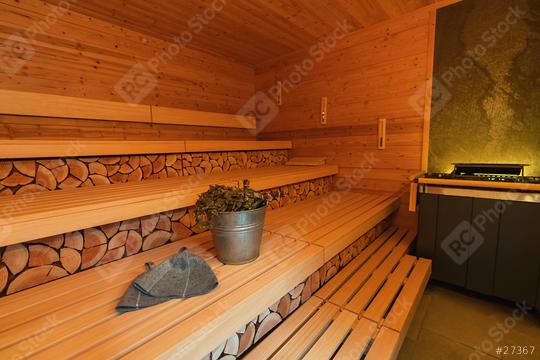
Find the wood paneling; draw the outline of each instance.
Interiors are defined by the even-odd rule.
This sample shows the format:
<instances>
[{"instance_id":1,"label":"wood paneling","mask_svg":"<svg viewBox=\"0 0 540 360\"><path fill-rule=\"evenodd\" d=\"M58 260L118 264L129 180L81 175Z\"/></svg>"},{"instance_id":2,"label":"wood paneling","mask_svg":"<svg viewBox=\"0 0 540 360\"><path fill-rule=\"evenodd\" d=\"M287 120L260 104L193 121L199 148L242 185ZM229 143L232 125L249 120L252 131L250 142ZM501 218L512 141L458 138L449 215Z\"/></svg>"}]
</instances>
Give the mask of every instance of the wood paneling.
<instances>
[{"instance_id":1,"label":"wood paneling","mask_svg":"<svg viewBox=\"0 0 540 360\"><path fill-rule=\"evenodd\" d=\"M210 51L246 63L254 65L273 57L315 44L317 40L330 34L336 27L338 22L348 21L353 31L361 29L382 21L390 19L431 4L448 2L448 0L381 0L361 1L339 0L302 0L298 1L278 0L274 1L262 0L237 0L233 1L217 0L174 0L165 2L158 0L131 0L127 2L120 0L88 0L80 1L73 5L74 10L125 27L167 40L186 32L191 32L194 36L188 46L205 51ZM59 3L63 0L46 0L51 3Z\"/></svg>"},{"instance_id":2,"label":"wood paneling","mask_svg":"<svg viewBox=\"0 0 540 360\"><path fill-rule=\"evenodd\" d=\"M0 88L6 89L111 101L125 101L115 91L115 85L137 64L144 66L156 81L155 87L148 87L148 94L139 103L168 107L234 114L240 109L253 94L253 69L228 59L184 47L175 57L165 52L173 39L162 40L84 15L73 11L63 12L54 6L37 0L20 1L2 0L0 4L0 43L8 40L15 34L23 34L25 45L30 46L34 55L15 72L0 71ZM10 131L31 136L26 123L21 125L10 123ZM56 122L38 128L32 127L33 132L54 132L53 127L61 122ZM0 56L13 59L13 48L0 47ZM159 127L159 136L164 135L171 127ZM147 127L134 124L132 128L144 132Z\"/></svg>"},{"instance_id":3,"label":"wood paneling","mask_svg":"<svg viewBox=\"0 0 540 360\"><path fill-rule=\"evenodd\" d=\"M278 80L285 82L303 61L311 59L315 64L312 70L304 72L300 81L283 92L281 105L277 116L269 122L259 135L261 139L293 139L293 156L322 156L328 159L327 163L340 165L339 176L349 181L353 188L365 190L398 193L403 194L402 214L406 215L408 211L408 189L409 177L422 169L422 149L424 122L424 105L426 81L430 59L429 55L431 32L429 10L421 11L350 34L337 42L336 46L319 61L315 61L304 51L263 64L256 69L256 90L266 91ZM386 139L386 149L378 150L378 118L387 118ZM320 99L323 95L329 97L327 125L320 125ZM400 217L401 224L414 225L415 218ZM414 106L417 101L421 106Z\"/></svg>"}]
</instances>

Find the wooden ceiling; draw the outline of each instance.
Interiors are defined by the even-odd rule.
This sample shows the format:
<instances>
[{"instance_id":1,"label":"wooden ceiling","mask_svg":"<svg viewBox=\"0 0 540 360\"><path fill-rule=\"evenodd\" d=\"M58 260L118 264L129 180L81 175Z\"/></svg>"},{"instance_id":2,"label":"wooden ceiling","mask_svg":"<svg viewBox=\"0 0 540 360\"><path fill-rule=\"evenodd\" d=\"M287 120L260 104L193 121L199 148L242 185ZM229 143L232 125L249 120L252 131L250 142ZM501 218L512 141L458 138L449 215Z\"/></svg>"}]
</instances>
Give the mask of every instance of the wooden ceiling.
<instances>
[{"instance_id":1,"label":"wooden ceiling","mask_svg":"<svg viewBox=\"0 0 540 360\"><path fill-rule=\"evenodd\" d=\"M233 59L239 62L255 65L300 49L306 49L332 32L336 27L336 23L346 19L355 31L375 23L399 16L439 1L440 0L166 0L86 0L76 2L71 6L74 11L169 41L186 31L191 31L193 38L187 46ZM222 5L223 9L212 19L203 17L206 9L211 8L215 4ZM63 0L47 0L47 2L58 4ZM203 31L197 32L201 23Z\"/></svg>"}]
</instances>

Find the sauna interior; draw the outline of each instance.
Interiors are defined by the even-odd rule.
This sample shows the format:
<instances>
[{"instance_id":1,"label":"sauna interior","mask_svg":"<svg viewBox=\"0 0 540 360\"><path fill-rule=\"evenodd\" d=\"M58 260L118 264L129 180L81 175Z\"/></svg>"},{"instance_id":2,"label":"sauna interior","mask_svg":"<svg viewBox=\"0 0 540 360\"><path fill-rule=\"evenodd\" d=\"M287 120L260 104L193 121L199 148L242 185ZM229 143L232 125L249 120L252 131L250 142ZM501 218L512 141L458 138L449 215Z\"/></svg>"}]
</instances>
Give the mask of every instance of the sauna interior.
<instances>
[{"instance_id":1,"label":"sauna interior","mask_svg":"<svg viewBox=\"0 0 540 360\"><path fill-rule=\"evenodd\" d=\"M540 359L540 1L531 0L0 0L0 359L174 359L203 360L320 359L415 360Z\"/></svg>"}]
</instances>

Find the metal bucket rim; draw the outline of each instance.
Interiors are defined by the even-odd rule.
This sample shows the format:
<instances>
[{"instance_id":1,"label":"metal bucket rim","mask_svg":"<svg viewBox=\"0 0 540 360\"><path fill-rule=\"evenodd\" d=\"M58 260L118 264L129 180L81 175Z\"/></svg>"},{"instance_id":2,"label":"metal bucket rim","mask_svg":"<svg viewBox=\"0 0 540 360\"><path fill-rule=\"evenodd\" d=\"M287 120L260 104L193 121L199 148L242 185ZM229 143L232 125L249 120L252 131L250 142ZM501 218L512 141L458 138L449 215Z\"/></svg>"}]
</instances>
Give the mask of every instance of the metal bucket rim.
<instances>
[{"instance_id":1,"label":"metal bucket rim","mask_svg":"<svg viewBox=\"0 0 540 360\"><path fill-rule=\"evenodd\" d=\"M267 208L270 205L268 204L267 204L263 206L258 208L249 210L233 211L227 211L219 212L218 215L221 214L226 214L243 213L247 213L251 212L260 211Z\"/></svg>"}]
</instances>

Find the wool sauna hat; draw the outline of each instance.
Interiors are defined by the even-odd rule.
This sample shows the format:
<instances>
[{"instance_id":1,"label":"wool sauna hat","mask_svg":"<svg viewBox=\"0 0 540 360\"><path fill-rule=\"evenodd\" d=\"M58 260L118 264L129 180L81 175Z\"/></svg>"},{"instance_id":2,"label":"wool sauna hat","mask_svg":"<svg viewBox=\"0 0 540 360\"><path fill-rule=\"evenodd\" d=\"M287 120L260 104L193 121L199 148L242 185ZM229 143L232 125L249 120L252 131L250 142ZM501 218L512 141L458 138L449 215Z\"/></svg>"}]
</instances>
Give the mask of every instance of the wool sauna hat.
<instances>
[{"instance_id":1,"label":"wool sauna hat","mask_svg":"<svg viewBox=\"0 0 540 360\"><path fill-rule=\"evenodd\" d=\"M117 307L118 312L124 312L131 311L159 304L172 299L188 298L209 293L218 285L218 281L213 271L202 258L190 252L184 247L179 252L158 266L151 263L146 264L149 269L147 272L139 276L129 287Z\"/></svg>"}]
</instances>

